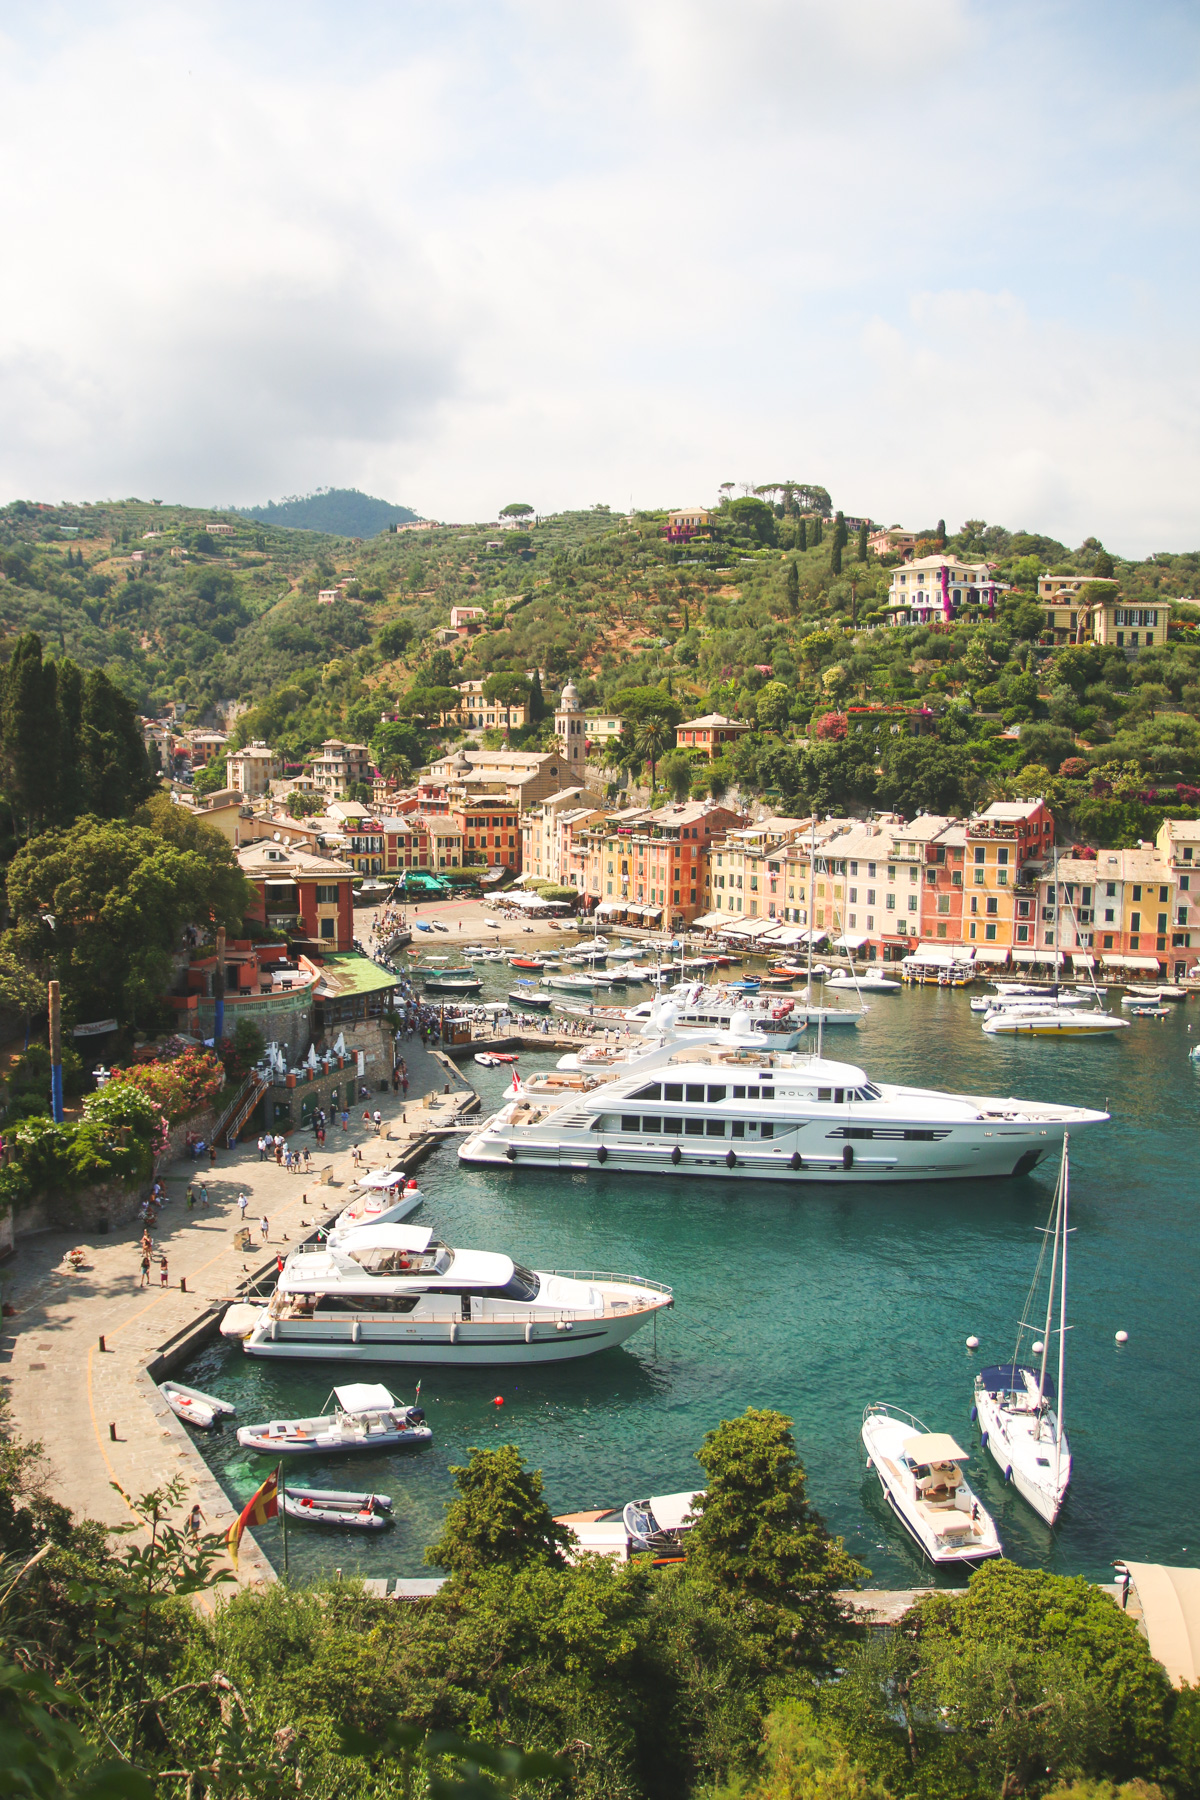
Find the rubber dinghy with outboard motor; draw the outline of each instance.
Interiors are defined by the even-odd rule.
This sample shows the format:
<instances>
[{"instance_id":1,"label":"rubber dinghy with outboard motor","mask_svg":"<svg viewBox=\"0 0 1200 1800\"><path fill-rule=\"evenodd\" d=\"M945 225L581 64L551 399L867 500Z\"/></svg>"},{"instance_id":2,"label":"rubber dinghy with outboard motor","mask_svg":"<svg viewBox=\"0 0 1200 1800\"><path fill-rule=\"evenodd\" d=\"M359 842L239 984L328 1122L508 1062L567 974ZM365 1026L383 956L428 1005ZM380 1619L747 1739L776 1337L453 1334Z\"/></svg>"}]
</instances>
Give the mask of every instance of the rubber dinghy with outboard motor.
<instances>
[{"instance_id":1,"label":"rubber dinghy with outboard motor","mask_svg":"<svg viewBox=\"0 0 1200 1800\"><path fill-rule=\"evenodd\" d=\"M233 1415L237 1412L234 1404L167 1379L160 1384L160 1391L175 1415L186 1423L200 1429L211 1429L220 1417Z\"/></svg>"},{"instance_id":2,"label":"rubber dinghy with outboard motor","mask_svg":"<svg viewBox=\"0 0 1200 1800\"><path fill-rule=\"evenodd\" d=\"M282 1504L288 1519L296 1522L375 1531L385 1529L393 1523L391 1496L380 1493L357 1493L349 1491L285 1487L282 1492Z\"/></svg>"},{"instance_id":3,"label":"rubber dinghy with outboard motor","mask_svg":"<svg viewBox=\"0 0 1200 1800\"><path fill-rule=\"evenodd\" d=\"M326 1403L327 1410L311 1417L277 1420L238 1429L237 1438L242 1447L270 1454L328 1454L333 1452L422 1446L433 1439L422 1407L402 1405L383 1384L351 1383L335 1388Z\"/></svg>"}]
</instances>

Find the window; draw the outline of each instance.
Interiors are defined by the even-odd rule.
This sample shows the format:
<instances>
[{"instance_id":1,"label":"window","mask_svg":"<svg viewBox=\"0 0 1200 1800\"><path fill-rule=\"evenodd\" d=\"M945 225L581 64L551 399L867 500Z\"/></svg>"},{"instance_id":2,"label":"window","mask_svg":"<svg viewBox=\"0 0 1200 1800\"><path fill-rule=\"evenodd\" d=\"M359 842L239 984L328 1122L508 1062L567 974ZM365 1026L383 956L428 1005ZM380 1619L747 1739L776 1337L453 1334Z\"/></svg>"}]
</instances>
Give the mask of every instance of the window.
<instances>
[{"instance_id":1,"label":"window","mask_svg":"<svg viewBox=\"0 0 1200 1800\"><path fill-rule=\"evenodd\" d=\"M316 904L337 904L338 898L338 889L336 885L329 885L317 884L315 890Z\"/></svg>"},{"instance_id":2,"label":"window","mask_svg":"<svg viewBox=\"0 0 1200 1800\"><path fill-rule=\"evenodd\" d=\"M948 914L950 910L950 898L949 894L940 894L937 899L937 910L939 914Z\"/></svg>"},{"instance_id":3,"label":"window","mask_svg":"<svg viewBox=\"0 0 1200 1800\"><path fill-rule=\"evenodd\" d=\"M976 846L974 852L974 860L976 864L984 864L986 860L986 849L982 846Z\"/></svg>"},{"instance_id":4,"label":"window","mask_svg":"<svg viewBox=\"0 0 1200 1800\"><path fill-rule=\"evenodd\" d=\"M334 940L336 923L333 918L324 918L320 920L320 935L323 940Z\"/></svg>"},{"instance_id":5,"label":"window","mask_svg":"<svg viewBox=\"0 0 1200 1800\"><path fill-rule=\"evenodd\" d=\"M1132 932L1139 932L1141 925L1141 918L1139 912L1132 912L1130 920L1130 928Z\"/></svg>"}]
</instances>

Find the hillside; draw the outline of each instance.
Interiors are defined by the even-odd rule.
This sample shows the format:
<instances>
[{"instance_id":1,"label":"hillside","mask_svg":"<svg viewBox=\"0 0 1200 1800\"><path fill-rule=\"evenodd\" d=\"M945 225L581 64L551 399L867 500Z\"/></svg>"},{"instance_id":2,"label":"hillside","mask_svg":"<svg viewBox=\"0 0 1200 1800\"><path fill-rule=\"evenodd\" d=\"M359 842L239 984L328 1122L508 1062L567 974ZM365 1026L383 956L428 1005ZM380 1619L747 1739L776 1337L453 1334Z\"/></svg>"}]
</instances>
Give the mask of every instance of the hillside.
<instances>
[{"instance_id":1,"label":"hillside","mask_svg":"<svg viewBox=\"0 0 1200 1800\"><path fill-rule=\"evenodd\" d=\"M411 509L367 495L356 489L324 488L304 496L292 496L281 501L233 510L240 516L273 526L314 531L328 534L365 538L375 536L393 524L414 521L420 516Z\"/></svg>"},{"instance_id":2,"label":"hillside","mask_svg":"<svg viewBox=\"0 0 1200 1800\"><path fill-rule=\"evenodd\" d=\"M0 620L6 640L30 628L83 665L101 666L146 713L183 701L190 721L213 720L238 703L238 737L260 731L297 757L334 732L370 740L384 763L403 772L437 748L438 691L467 677L506 679L519 692L534 667L548 696L571 677L587 705L677 717L712 709L737 714L758 726L720 776L787 803L810 796L821 804L961 804L1030 764L1051 775L1080 750L1098 763L1125 760L1127 781L1200 779L1200 755L1190 751L1200 707L1199 609L1176 605L1173 640L1136 655L1039 644L1038 572L1104 573L1110 560L1095 538L1073 549L1049 538L970 521L947 547L994 563L1012 588L994 625L886 629L881 608L895 559L861 555L853 537L836 556L835 530L750 497L721 505L711 539L677 547L664 541L664 514L613 515L606 507L545 517L521 531L457 525L353 539L266 524L246 516L137 501L54 507L18 502L0 511ZM938 777L884 779L879 768L900 756L897 745L805 745L809 724L852 705L933 703L946 767ZM1140 561L1110 559L1130 603L1181 599L1198 591L1200 554L1162 554ZM468 640L437 644L454 603L484 607L484 629ZM1024 727L1021 747L999 735L1010 724ZM316 597L339 583L343 597L325 606Z\"/></svg>"}]
</instances>

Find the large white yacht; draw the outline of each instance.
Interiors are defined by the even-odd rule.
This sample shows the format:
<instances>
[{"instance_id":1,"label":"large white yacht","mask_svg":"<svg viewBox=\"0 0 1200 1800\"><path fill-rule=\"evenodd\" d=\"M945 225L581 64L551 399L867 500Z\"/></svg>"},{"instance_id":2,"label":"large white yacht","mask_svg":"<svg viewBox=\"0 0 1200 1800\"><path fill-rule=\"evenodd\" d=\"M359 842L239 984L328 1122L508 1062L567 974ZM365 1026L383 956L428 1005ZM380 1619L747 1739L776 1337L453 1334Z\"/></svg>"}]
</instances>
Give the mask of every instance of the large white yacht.
<instances>
[{"instance_id":1,"label":"large white yacht","mask_svg":"<svg viewBox=\"0 0 1200 1800\"><path fill-rule=\"evenodd\" d=\"M727 988L694 983L675 988L670 997L644 1001L624 1010L623 1019L630 1026L643 1026L643 1036L653 1031L671 1031L679 1033L729 1031L737 1017L740 1030L753 1032L755 1041L773 1050L793 1050L807 1028L807 1020L790 997L752 996L732 992Z\"/></svg>"},{"instance_id":2,"label":"large white yacht","mask_svg":"<svg viewBox=\"0 0 1200 1800\"><path fill-rule=\"evenodd\" d=\"M402 1225L360 1226L335 1243L300 1246L289 1255L269 1303L258 1308L243 1302L229 1309L222 1324L223 1335L241 1337L248 1354L262 1357L461 1366L523 1365L581 1358L619 1344L673 1302L670 1288L634 1276L530 1270L501 1254L452 1248L434 1238L431 1230Z\"/></svg>"},{"instance_id":3,"label":"large white yacht","mask_svg":"<svg viewBox=\"0 0 1200 1800\"><path fill-rule=\"evenodd\" d=\"M1042 1102L973 1096L873 1081L856 1065L760 1047L760 1038L739 1015L728 1033L670 1035L594 1090L557 1097L517 1093L462 1141L458 1156L465 1163L672 1173L687 1176L805 1181L918 1181L1025 1175L1046 1156L1059 1154L1065 1131L1106 1120L1108 1113Z\"/></svg>"}]
</instances>

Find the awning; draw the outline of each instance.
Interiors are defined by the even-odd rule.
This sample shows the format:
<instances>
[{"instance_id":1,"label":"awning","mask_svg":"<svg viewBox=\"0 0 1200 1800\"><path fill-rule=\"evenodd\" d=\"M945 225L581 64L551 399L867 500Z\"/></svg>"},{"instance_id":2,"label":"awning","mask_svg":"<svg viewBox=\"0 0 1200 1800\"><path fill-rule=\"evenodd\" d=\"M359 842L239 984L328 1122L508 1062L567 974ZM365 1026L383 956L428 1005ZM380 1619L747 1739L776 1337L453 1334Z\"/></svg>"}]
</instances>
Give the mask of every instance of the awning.
<instances>
[{"instance_id":1,"label":"awning","mask_svg":"<svg viewBox=\"0 0 1200 1800\"><path fill-rule=\"evenodd\" d=\"M1151 971L1157 973L1160 966L1157 958L1132 955L1105 954L1102 958L1102 962L1105 967L1112 967Z\"/></svg>"},{"instance_id":2,"label":"awning","mask_svg":"<svg viewBox=\"0 0 1200 1800\"><path fill-rule=\"evenodd\" d=\"M808 938L808 932L800 928L794 927L781 927L777 927L764 935L762 941L775 945L790 947L807 944Z\"/></svg>"},{"instance_id":3,"label":"awning","mask_svg":"<svg viewBox=\"0 0 1200 1800\"><path fill-rule=\"evenodd\" d=\"M389 1409L396 1404L389 1390L380 1384L354 1383L335 1388L334 1393L342 1409L348 1413L355 1413Z\"/></svg>"},{"instance_id":4,"label":"awning","mask_svg":"<svg viewBox=\"0 0 1200 1800\"><path fill-rule=\"evenodd\" d=\"M1005 964L1008 960L1009 954L1008 947L993 945L976 946L975 955L976 962L983 962L991 964Z\"/></svg>"},{"instance_id":5,"label":"awning","mask_svg":"<svg viewBox=\"0 0 1200 1800\"><path fill-rule=\"evenodd\" d=\"M594 916L611 916L620 910L619 906L611 900L603 901L596 907Z\"/></svg>"},{"instance_id":6,"label":"awning","mask_svg":"<svg viewBox=\"0 0 1200 1800\"><path fill-rule=\"evenodd\" d=\"M1017 947L1012 950L1012 961L1023 964L1053 963L1055 959L1055 951L1053 945L1040 948L1030 947Z\"/></svg>"},{"instance_id":7,"label":"awning","mask_svg":"<svg viewBox=\"0 0 1200 1800\"><path fill-rule=\"evenodd\" d=\"M692 920L692 928L710 929L723 925L725 921L725 915L714 911L710 911Z\"/></svg>"},{"instance_id":8,"label":"awning","mask_svg":"<svg viewBox=\"0 0 1200 1800\"><path fill-rule=\"evenodd\" d=\"M1072 951L1071 954L1073 966L1091 969L1095 967L1095 959L1089 953L1078 951Z\"/></svg>"},{"instance_id":9,"label":"awning","mask_svg":"<svg viewBox=\"0 0 1200 1800\"><path fill-rule=\"evenodd\" d=\"M922 945L904 960L906 964L945 967L958 963L971 961L974 954L973 947L959 944L933 944Z\"/></svg>"},{"instance_id":10,"label":"awning","mask_svg":"<svg viewBox=\"0 0 1200 1800\"><path fill-rule=\"evenodd\" d=\"M865 936L851 935L847 934L835 939L832 948L852 951L860 948L870 940Z\"/></svg>"},{"instance_id":11,"label":"awning","mask_svg":"<svg viewBox=\"0 0 1200 1800\"><path fill-rule=\"evenodd\" d=\"M1132 1562L1116 1564L1117 1571L1128 1571L1141 1612L1151 1653L1164 1668L1173 1685L1194 1684L1200 1677L1200 1569Z\"/></svg>"}]
</instances>

